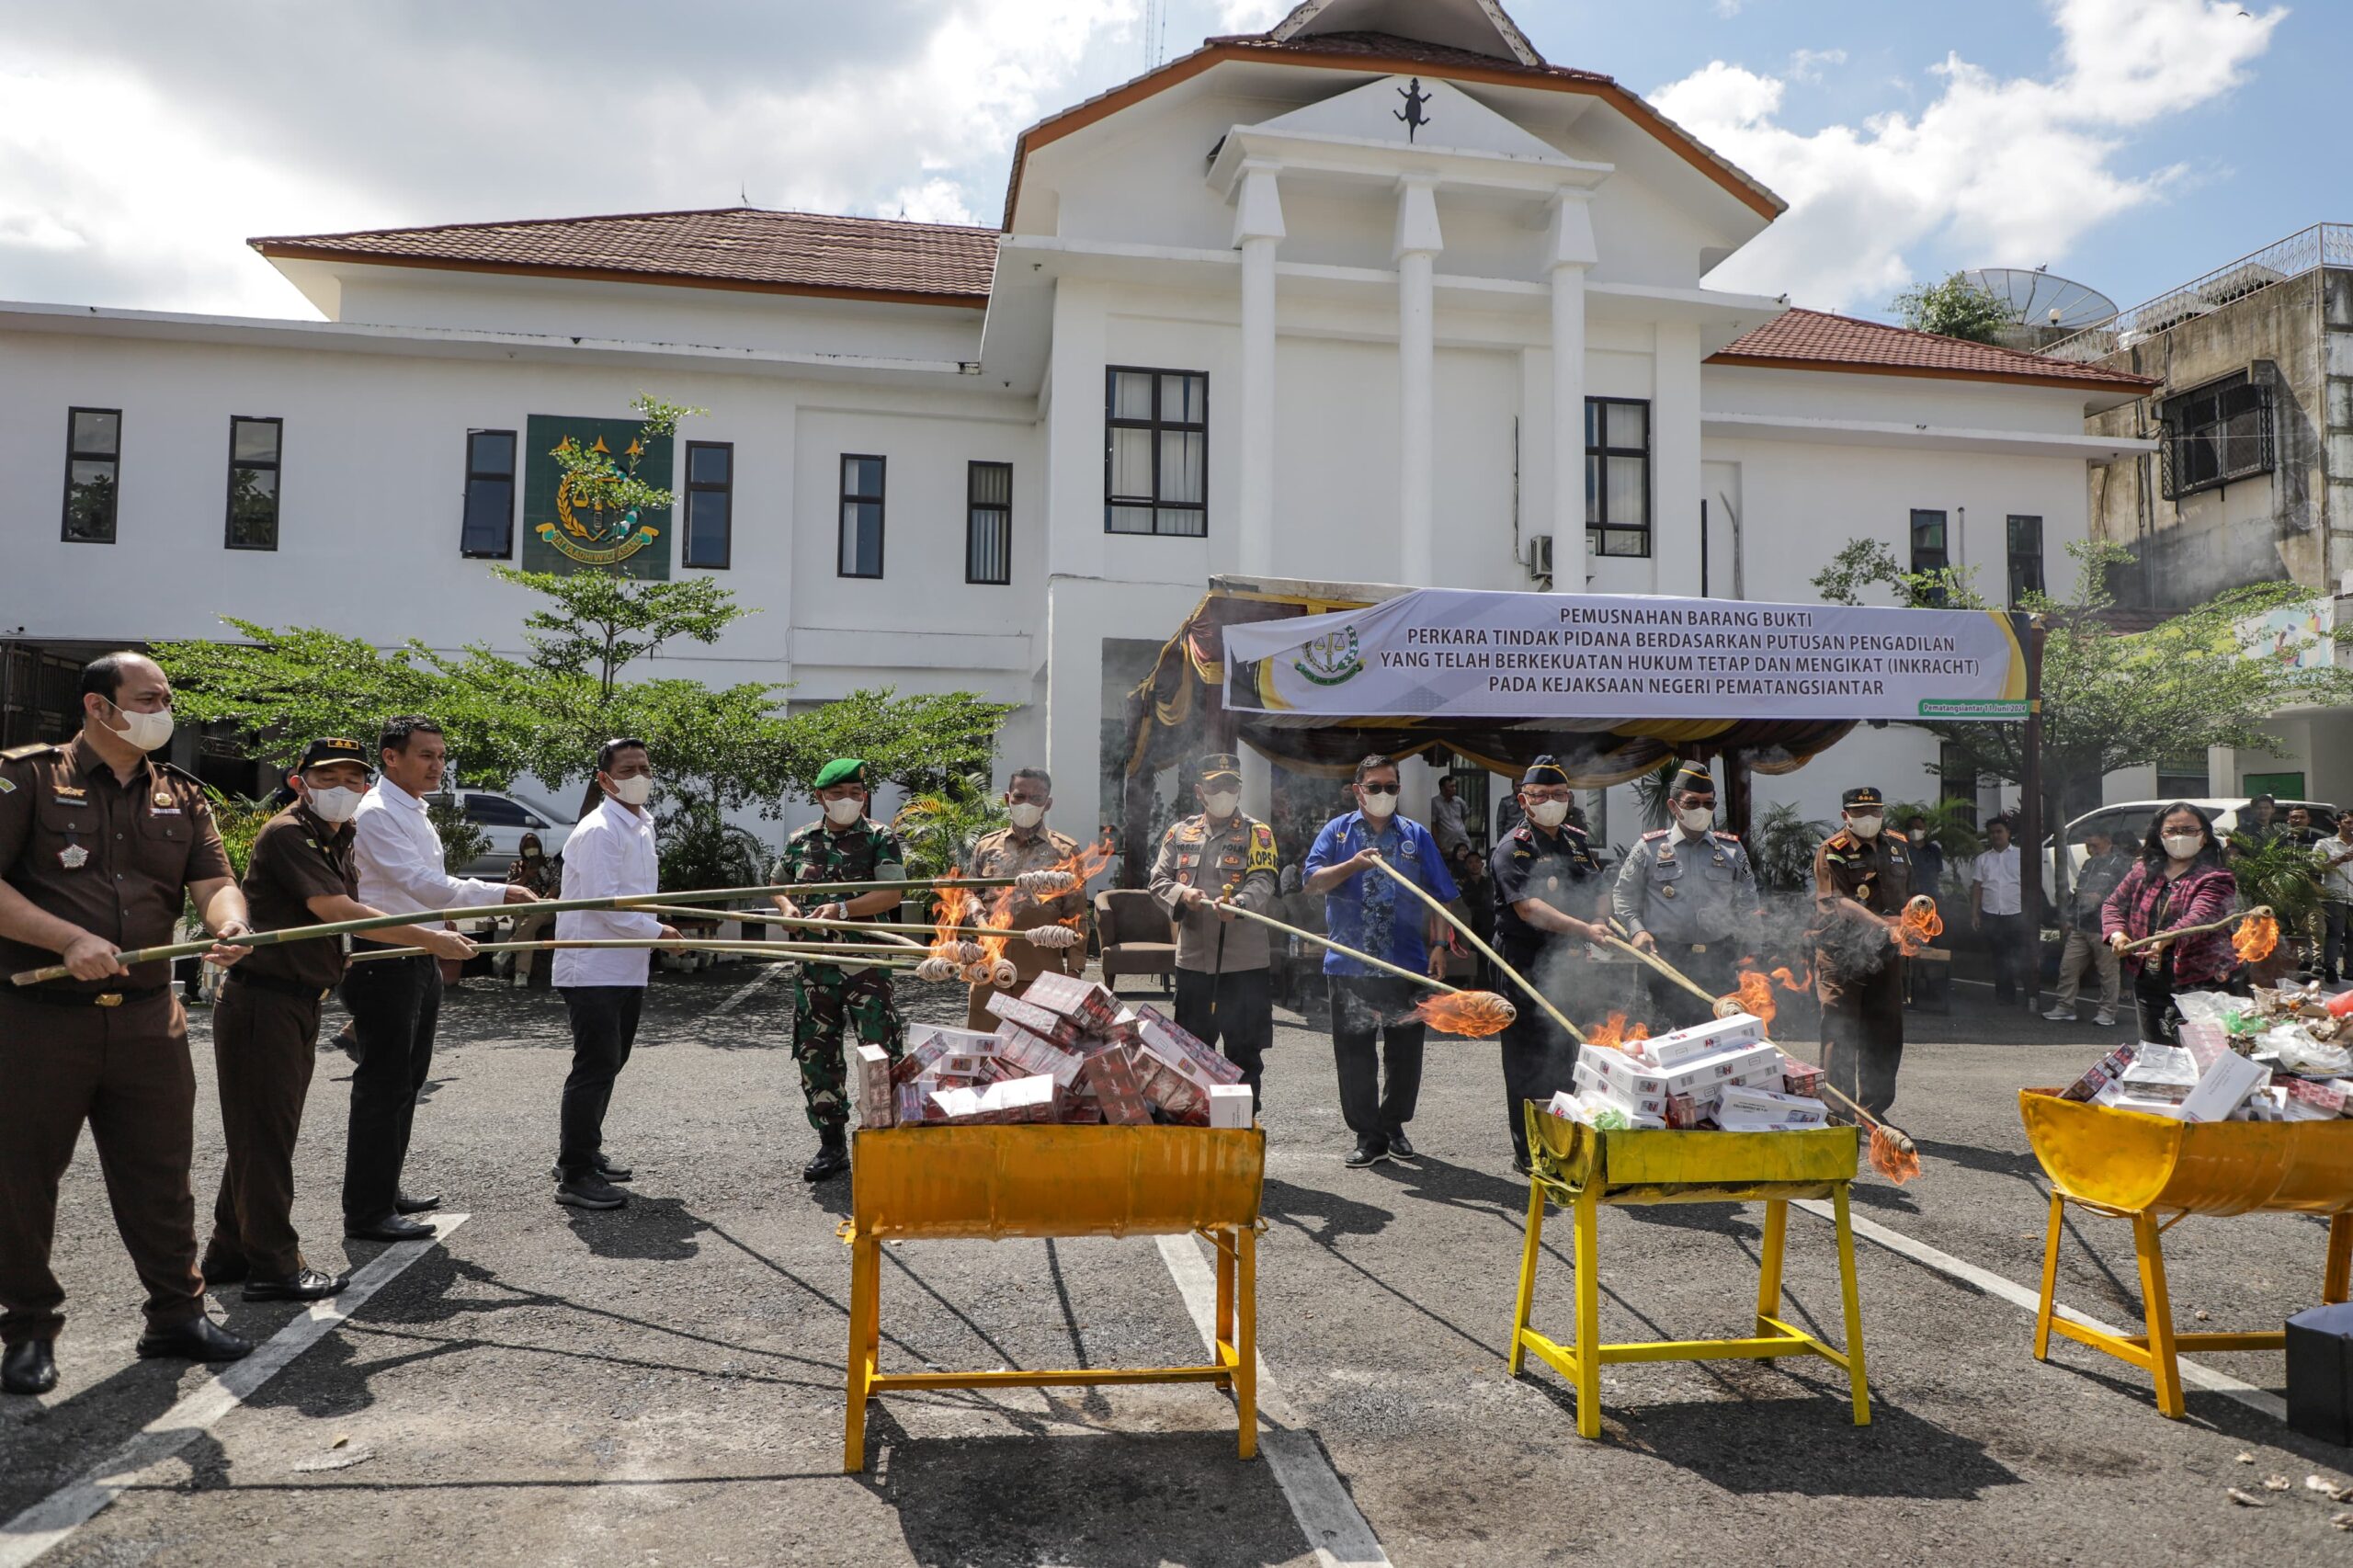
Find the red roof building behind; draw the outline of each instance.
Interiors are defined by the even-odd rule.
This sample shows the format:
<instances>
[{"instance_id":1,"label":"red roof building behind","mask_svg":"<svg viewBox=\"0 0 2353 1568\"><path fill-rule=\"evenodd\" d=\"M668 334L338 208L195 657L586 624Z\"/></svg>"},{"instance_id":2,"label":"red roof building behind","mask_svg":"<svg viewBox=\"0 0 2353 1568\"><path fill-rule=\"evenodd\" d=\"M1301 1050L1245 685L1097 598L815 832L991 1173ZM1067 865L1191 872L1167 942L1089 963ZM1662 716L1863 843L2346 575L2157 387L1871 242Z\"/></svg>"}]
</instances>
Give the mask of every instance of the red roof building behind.
<instances>
[{"instance_id":1,"label":"red roof building behind","mask_svg":"<svg viewBox=\"0 0 2353 1568\"><path fill-rule=\"evenodd\" d=\"M1822 312L1795 308L1733 342L1706 362L1711 364L1900 375L2072 387L2097 387L2128 392L2143 391L2159 384L2146 378L2090 365Z\"/></svg>"}]
</instances>

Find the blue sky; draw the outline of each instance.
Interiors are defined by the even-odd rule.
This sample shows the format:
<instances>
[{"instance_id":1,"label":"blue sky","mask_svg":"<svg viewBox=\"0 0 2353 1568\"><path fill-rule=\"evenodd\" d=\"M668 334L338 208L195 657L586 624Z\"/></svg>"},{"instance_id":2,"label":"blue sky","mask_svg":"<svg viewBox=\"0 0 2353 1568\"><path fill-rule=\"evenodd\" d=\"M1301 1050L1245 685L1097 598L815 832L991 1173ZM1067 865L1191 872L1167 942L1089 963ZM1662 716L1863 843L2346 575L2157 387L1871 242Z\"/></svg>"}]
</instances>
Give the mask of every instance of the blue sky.
<instances>
[{"instance_id":1,"label":"blue sky","mask_svg":"<svg viewBox=\"0 0 2353 1568\"><path fill-rule=\"evenodd\" d=\"M253 313L312 312L242 242L255 234L733 204L743 191L757 205L993 223L1019 128L1144 69L1151 0L684 0L652 14L634 0L524 0L454 13L430 0L322 7L311 0L241 0L233 29L179 0L112 0L102 8L0 1L0 298ZM1508 8L1549 59L1614 74L1792 199L1794 210L1711 280L1874 315L1905 281L1977 265L2048 266L2131 304L2338 211L2329 169L2336 116L2331 68L2353 45L2353 6L2240 0L1518 0ZM1166 53L1180 54L1211 33L1263 28L1286 0L1165 0Z\"/></svg>"}]
</instances>

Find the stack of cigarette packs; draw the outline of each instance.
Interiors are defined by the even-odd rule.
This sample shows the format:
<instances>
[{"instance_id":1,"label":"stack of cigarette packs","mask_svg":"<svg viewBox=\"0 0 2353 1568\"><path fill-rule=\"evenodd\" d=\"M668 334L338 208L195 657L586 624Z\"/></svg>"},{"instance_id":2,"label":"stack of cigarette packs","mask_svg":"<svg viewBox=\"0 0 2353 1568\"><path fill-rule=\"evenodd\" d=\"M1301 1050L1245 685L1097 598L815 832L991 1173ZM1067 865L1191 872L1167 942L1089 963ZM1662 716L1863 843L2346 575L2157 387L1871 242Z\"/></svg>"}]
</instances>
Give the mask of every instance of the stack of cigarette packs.
<instances>
[{"instance_id":1,"label":"stack of cigarette packs","mask_svg":"<svg viewBox=\"0 0 2353 1568\"><path fill-rule=\"evenodd\" d=\"M856 1056L857 1101L860 1127L1037 1123L1142 1125L1155 1122L1247 1129L1253 1122L1253 1097L1237 1066L1151 1006L1127 1009L1106 986L1062 973L1039 975L1021 994L996 992L984 1004L999 1023L993 1034L932 1024L911 1028L907 1050L894 1064L881 1047L860 1044Z\"/></svg>"},{"instance_id":2,"label":"stack of cigarette packs","mask_svg":"<svg viewBox=\"0 0 2353 1568\"><path fill-rule=\"evenodd\" d=\"M2295 1071L2255 1038L2242 1047L2221 1026L2194 1019L2181 1024L2179 1046L2145 1042L2117 1047L2059 1094L2061 1097L2137 1113L2195 1122L2228 1120L2334 1120L2353 1113L2353 1078Z\"/></svg>"},{"instance_id":3,"label":"stack of cigarette packs","mask_svg":"<svg viewBox=\"0 0 2353 1568\"><path fill-rule=\"evenodd\" d=\"M1574 1073L1574 1091L1555 1096L1552 1113L1610 1128L1751 1131L1768 1131L1826 1126L1829 1109L1814 1095L1824 1077L1820 1069L1784 1056L1767 1038L1759 1019L1742 1014L1631 1044L1622 1050L1589 1049L1580 1051Z\"/></svg>"}]
</instances>

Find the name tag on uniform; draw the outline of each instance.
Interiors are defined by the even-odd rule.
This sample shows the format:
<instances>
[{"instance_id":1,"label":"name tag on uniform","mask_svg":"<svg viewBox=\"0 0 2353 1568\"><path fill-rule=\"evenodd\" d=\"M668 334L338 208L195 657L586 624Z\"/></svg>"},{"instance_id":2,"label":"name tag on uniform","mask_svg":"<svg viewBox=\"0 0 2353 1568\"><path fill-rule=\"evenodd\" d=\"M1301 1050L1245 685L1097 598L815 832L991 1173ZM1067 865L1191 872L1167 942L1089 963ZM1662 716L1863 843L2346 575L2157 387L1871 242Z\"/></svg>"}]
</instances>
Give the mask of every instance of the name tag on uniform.
<instances>
[{"instance_id":1,"label":"name tag on uniform","mask_svg":"<svg viewBox=\"0 0 2353 1568\"><path fill-rule=\"evenodd\" d=\"M161 804L151 805L151 817L178 817L184 814L181 809L176 806L168 806Z\"/></svg>"}]
</instances>

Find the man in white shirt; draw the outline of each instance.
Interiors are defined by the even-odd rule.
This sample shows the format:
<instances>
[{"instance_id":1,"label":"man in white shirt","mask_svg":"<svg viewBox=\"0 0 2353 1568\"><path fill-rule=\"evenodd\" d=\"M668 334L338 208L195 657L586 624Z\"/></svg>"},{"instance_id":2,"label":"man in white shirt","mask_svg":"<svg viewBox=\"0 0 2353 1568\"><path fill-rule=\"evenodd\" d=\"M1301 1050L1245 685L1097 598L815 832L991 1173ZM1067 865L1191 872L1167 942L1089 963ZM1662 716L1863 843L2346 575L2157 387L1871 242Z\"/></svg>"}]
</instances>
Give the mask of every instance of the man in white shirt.
<instances>
[{"instance_id":1,"label":"man in white shirt","mask_svg":"<svg viewBox=\"0 0 2353 1568\"><path fill-rule=\"evenodd\" d=\"M602 1126L615 1083L633 1047L650 965L649 948L561 949L553 957L552 982L566 1004L574 1041L574 1062L561 1096L556 1202L592 1210L623 1207L627 1197L614 1183L630 1179L633 1172L603 1154ZM564 901L648 894L658 891L658 860L652 816L645 809L654 783L648 753L642 739L608 740L598 751L595 778L603 800L577 824L566 842L560 897ZM567 911L556 915L556 939L676 941L680 933L651 914L619 911Z\"/></svg>"},{"instance_id":2,"label":"man in white shirt","mask_svg":"<svg viewBox=\"0 0 2353 1568\"><path fill-rule=\"evenodd\" d=\"M1461 796L1459 780L1452 774L1441 775L1438 794L1431 799L1429 825L1443 855L1451 856L1458 846L1467 846L1470 843L1467 828L1467 804Z\"/></svg>"},{"instance_id":3,"label":"man in white shirt","mask_svg":"<svg viewBox=\"0 0 2353 1568\"><path fill-rule=\"evenodd\" d=\"M1987 848L1973 860L1971 879L1972 926L1983 934L1992 957L1996 1005L2015 1004L2023 964L2027 961L2025 921L2023 916L2020 850L2011 841L2007 819L1996 817L1986 825Z\"/></svg>"},{"instance_id":4,"label":"man in white shirt","mask_svg":"<svg viewBox=\"0 0 2353 1568\"><path fill-rule=\"evenodd\" d=\"M341 992L351 1013L359 1050L352 1079L342 1201L347 1237L392 1242L425 1240L434 1233L407 1216L438 1207L438 1197L410 1197L399 1188L417 1098L429 1074L442 983L437 958L421 955L351 965ZM389 914L423 914L466 906L533 902L527 888L450 876L422 797L438 790L449 754L441 729L428 718L405 715L386 721L380 740L381 775L352 817L359 902ZM358 937L353 942L361 950L391 945Z\"/></svg>"},{"instance_id":5,"label":"man in white shirt","mask_svg":"<svg viewBox=\"0 0 2353 1568\"><path fill-rule=\"evenodd\" d=\"M2330 983L2339 983L2348 966L2345 963L2348 917L2353 917L2353 811L2337 815L2330 835L2311 846L2321 863L2322 908L2325 923L2325 937L2320 966L2322 977Z\"/></svg>"}]
</instances>

